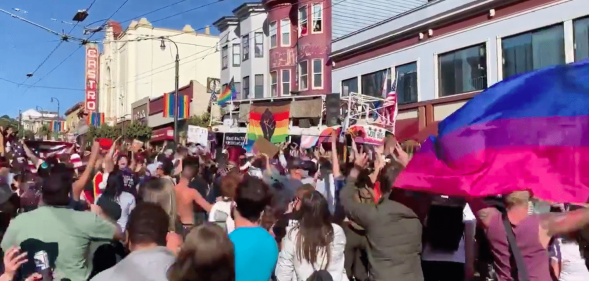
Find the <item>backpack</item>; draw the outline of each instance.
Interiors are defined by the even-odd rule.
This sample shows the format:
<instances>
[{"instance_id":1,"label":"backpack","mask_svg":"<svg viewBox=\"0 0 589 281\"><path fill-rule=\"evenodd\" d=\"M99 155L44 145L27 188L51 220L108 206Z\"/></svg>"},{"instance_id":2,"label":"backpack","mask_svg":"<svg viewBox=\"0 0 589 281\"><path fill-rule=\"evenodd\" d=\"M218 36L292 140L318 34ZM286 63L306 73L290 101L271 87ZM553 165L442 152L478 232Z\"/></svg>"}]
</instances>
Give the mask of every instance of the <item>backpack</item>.
<instances>
[{"instance_id":1,"label":"backpack","mask_svg":"<svg viewBox=\"0 0 589 281\"><path fill-rule=\"evenodd\" d=\"M326 270L322 270L317 270L312 273L307 279L306 281L333 281L333 279L330 273Z\"/></svg>"}]
</instances>

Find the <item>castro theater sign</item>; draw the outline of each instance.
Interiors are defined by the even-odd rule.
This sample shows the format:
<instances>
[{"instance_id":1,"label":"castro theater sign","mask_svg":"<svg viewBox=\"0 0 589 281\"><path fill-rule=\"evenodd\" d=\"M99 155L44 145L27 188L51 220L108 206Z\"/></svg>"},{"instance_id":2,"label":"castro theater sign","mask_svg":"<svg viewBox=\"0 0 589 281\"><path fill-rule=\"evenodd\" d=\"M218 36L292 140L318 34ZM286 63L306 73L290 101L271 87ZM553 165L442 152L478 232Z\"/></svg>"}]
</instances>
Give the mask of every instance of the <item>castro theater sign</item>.
<instances>
[{"instance_id":1,"label":"castro theater sign","mask_svg":"<svg viewBox=\"0 0 589 281\"><path fill-rule=\"evenodd\" d=\"M86 81L85 96L85 108L86 112L93 112L97 110L97 99L98 77L99 71L98 73L99 60L98 47L96 44L92 44L88 43L86 46L86 62L85 77Z\"/></svg>"}]
</instances>

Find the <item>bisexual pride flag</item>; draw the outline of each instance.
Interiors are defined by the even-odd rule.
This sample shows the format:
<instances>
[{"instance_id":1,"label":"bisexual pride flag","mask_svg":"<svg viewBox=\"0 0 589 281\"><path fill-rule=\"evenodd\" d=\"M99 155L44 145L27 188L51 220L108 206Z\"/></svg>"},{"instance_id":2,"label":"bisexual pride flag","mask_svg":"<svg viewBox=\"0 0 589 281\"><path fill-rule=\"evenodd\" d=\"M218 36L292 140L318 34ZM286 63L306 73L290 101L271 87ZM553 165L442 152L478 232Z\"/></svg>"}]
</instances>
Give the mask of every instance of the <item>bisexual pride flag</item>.
<instances>
[{"instance_id":1,"label":"bisexual pride flag","mask_svg":"<svg viewBox=\"0 0 589 281\"><path fill-rule=\"evenodd\" d=\"M530 190L535 197L554 202L588 202L589 195L589 60L573 64L552 67L506 79L494 85L475 97L439 124L437 137L430 137L413 157L405 170L400 173L394 185L401 188L434 193L468 197L480 197L504 194L519 190Z\"/></svg>"}]
</instances>

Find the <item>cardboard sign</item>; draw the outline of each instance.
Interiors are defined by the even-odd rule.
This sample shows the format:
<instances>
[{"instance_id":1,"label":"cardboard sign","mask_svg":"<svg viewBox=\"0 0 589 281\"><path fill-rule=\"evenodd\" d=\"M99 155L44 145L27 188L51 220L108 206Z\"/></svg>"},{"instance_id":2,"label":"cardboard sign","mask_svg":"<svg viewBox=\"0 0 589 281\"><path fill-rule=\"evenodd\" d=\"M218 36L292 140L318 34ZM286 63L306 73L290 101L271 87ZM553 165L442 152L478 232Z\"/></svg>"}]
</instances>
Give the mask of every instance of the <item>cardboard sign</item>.
<instances>
[{"instance_id":1,"label":"cardboard sign","mask_svg":"<svg viewBox=\"0 0 589 281\"><path fill-rule=\"evenodd\" d=\"M262 137L260 137L254 142L253 147L253 152L256 152L266 154L269 158L273 158L279 152L279 148L266 139Z\"/></svg>"},{"instance_id":2,"label":"cardboard sign","mask_svg":"<svg viewBox=\"0 0 589 281\"><path fill-rule=\"evenodd\" d=\"M353 125L348 129L348 133L353 136L356 143L363 144L368 144L375 145L379 146L384 144L385 137L387 132L391 132L386 129L377 126L371 125Z\"/></svg>"},{"instance_id":3,"label":"cardboard sign","mask_svg":"<svg viewBox=\"0 0 589 281\"><path fill-rule=\"evenodd\" d=\"M188 127L187 136L187 140L189 143L193 143L201 145L205 147L208 147L208 129L196 126L190 125Z\"/></svg>"},{"instance_id":4,"label":"cardboard sign","mask_svg":"<svg viewBox=\"0 0 589 281\"><path fill-rule=\"evenodd\" d=\"M132 150L135 154L136 153L142 148L144 143L138 140L133 140L132 144L131 145L131 152Z\"/></svg>"},{"instance_id":5,"label":"cardboard sign","mask_svg":"<svg viewBox=\"0 0 589 281\"><path fill-rule=\"evenodd\" d=\"M245 134L235 133L226 133L224 137L224 146L242 146L244 143L246 139L246 138Z\"/></svg>"}]
</instances>

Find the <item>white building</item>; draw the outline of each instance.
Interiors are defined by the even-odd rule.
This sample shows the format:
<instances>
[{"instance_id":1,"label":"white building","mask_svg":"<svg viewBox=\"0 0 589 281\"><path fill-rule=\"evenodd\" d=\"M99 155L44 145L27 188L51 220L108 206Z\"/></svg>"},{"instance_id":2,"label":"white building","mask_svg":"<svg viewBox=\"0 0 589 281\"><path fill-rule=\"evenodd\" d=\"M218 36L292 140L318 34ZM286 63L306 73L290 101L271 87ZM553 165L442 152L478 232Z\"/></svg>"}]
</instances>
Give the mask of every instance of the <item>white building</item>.
<instances>
[{"instance_id":1,"label":"white building","mask_svg":"<svg viewBox=\"0 0 589 281\"><path fill-rule=\"evenodd\" d=\"M589 58L589 2L585 0L515 0L511 1L491 0L439 0L430 2L413 10L339 38L333 41L331 57L335 65L332 75L332 91L344 94L351 92L380 96L385 73L391 73L391 80L396 80L400 106L399 121L414 120L420 130L443 119L460 107L474 95L506 77L553 65L570 63ZM406 125L400 125L397 129L403 131Z\"/></svg>"},{"instance_id":2,"label":"white building","mask_svg":"<svg viewBox=\"0 0 589 281\"><path fill-rule=\"evenodd\" d=\"M222 68L221 73L221 84L226 85L233 77L235 85L235 89L239 92L238 99L249 99L271 97L269 90L270 85L269 66L269 53L268 38L263 28L267 26L267 14L263 4L259 3L245 3L233 10L234 16L224 17L213 23L221 33L221 52L220 56Z\"/></svg>"},{"instance_id":3,"label":"white building","mask_svg":"<svg viewBox=\"0 0 589 281\"><path fill-rule=\"evenodd\" d=\"M100 76L98 102L100 111L105 113L106 121L112 124L132 119L132 102L147 98L154 99L173 91L175 87L175 59L178 52L180 58L179 77L179 88L187 85L194 81L206 88L208 78L218 78L221 69L217 54L219 38L210 34L209 27L204 28L204 33L197 32L190 25L186 25L181 31L155 27L143 17L140 21L132 21L124 31L117 22L109 22L103 43L103 52L100 59ZM205 90L198 98L209 97ZM160 37L165 37L163 50ZM204 112L191 112L191 115L198 115Z\"/></svg>"},{"instance_id":4,"label":"white building","mask_svg":"<svg viewBox=\"0 0 589 281\"><path fill-rule=\"evenodd\" d=\"M38 133L41 127L45 124L49 125L51 121L64 121L63 118L58 117L57 112L43 111L44 110L38 111L34 109L30 109L21 113L20 117L22 120L23 129L27 131L31 131L35 133Z\"/></svg>"}]
</instances>

